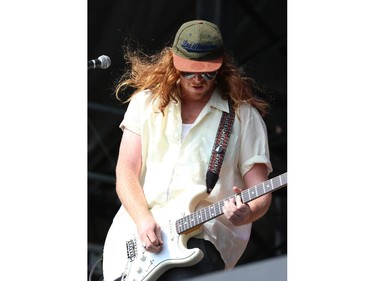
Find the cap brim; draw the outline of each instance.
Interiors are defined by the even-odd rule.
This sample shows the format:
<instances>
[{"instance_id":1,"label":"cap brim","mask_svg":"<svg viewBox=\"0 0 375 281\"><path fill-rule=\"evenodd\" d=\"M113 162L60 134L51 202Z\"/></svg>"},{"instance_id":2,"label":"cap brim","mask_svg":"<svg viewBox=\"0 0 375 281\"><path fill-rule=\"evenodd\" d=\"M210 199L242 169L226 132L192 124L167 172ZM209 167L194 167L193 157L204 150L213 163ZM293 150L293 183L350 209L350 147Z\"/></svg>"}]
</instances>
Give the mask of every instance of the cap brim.
<instances>
[{"instance_id":1,"label":"cap brim","mask_svg":"<svg viewBox=\"0 0 375 281\"><path fill-rule=\"evenodd\" d=\"M202 61L192 60L186 59L176 55L177 54L173 54L173 63L177 70L184 72L212 72L218 70L221 66L223 61L223 57L220 57L216 59L208 61Z\"/></svg>"}]
</instances>

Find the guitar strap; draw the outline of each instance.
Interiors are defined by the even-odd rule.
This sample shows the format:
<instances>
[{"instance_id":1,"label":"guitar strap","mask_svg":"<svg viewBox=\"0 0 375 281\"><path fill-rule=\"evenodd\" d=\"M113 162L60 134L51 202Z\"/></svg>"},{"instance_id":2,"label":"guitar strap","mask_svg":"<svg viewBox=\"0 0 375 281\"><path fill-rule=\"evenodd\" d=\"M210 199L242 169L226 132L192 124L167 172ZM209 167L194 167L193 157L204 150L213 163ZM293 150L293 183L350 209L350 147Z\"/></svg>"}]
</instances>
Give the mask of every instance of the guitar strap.
<instances>
[{"instance_id":1,"label":"guitar strap","mask_svg":"<svg viewBox=\"0 0 375 281\"><path fill-rule=\"evenodd\" d=\"M234 109L230 100L228 101L229 107L229 113L223 112L219 125L214 144L212 149L211 156L208 169L206 175L206 180L207 192L209 195L212 191L219 177L220 170L222 165L231 132L232 126L234 121L235 115Z\"/></svg>"}]
</instances>

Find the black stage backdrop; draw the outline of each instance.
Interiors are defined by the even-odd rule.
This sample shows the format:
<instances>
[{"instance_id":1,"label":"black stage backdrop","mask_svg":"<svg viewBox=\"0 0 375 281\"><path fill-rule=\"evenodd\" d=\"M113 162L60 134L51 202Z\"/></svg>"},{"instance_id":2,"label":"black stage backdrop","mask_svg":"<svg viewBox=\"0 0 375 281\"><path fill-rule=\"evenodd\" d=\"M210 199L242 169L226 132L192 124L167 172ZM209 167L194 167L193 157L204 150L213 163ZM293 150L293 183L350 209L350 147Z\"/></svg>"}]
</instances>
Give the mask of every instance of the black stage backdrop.
<instances>
[{"instance_id":1,"label":"black stage backdrop","mask_svg":"<svg viewBox=\"0 0 375 281\"><path fill-rule=\"evenodd\" d=\"M219 25L222 31L225 45L232 53L245 72L256 80L265 93L261 95L271 103L271 111L265 120L268 127L270 149L274 170L270 177L280 174L287 171L287 0L239 0L227 1L216 0L186 1L164 0L153 1L141 0L134 1L126 0L101 1L97 0L88 0L88 61L105 54L111 58L111 67L104 69L88 70L88 227L88 272L94 268L93 266L100 256L104 241L112 219L120 204L115 193L115 180L114 173L118 150L122 132L118 127L127 108L113 97L113 86L125 68L123 57L123 47L125 39L134 40L147 53L152 54L171 44L175 33L183 22L195 19L206 19ZM244 264L286 254L287 250L287 188L275 192L270 210L263 218L253 224L252 235L247 248L239 263ZM100 263L93 271L93 280L98 279L101 273Z\"/></svg>"}]
</instances>

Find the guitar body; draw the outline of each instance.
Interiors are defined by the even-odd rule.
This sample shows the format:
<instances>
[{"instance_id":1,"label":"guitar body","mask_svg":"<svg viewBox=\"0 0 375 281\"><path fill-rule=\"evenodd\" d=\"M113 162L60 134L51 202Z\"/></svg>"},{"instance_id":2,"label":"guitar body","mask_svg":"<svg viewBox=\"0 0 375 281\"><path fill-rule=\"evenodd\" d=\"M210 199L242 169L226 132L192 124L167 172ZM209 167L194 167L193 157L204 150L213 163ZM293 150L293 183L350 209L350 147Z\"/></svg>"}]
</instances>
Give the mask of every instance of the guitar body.
<instances>
[{"instance_id":1,"label":"guitar body","mask_svg":"<svg viewBox=\"0 0 375 281\"><path fill-rule=\"evenodd\" d=\"M156 254L145 251L138 237L136 226L131 218L122 206L117 213L109 230L104 244L103 255L103 273L105 281L154 281L170 268L190 266L198 263L203 257L203 253L199 248L187 249L187 242L190 237L194 236L204 223L223 214L223 208L225 200L233 199L237 196L241 197L242 202L246 203L259 197L283 187L287 185L287 173L285 173L249 188L237 194L224 199L195 211L195 209L199 202L207 198L206 187L202 185L201 190L192 189L179 196L175 199L169 201L165 205L152 209L152 214L161 227L162 233L163 247L162 251Z\"/></svg>"},{"instance_id":2,"label":"guitar body","mask_svg":"<svg viewBox=\"0 0 375 281\"><path fill-rule=\"evenodd\" d=\"M136 225L126 211L122 205L113 220L113 221L106 238L103 253L103 273L105 281L123 280L140 281L150 281L155 280L163 274L167 270L174 267L181 267L193 265L197 263L203 258L203 253L199 248L187 249L187 240L198 232L196 231L186 234L178 234L176 229L175 220L170 218L176 215L176 219L184 213L176 213L179 209L189 214L193 211L192 209L202 199L207 196L204 190L196 196L178 196L183 200L175 200L169 201L167 205L152 210L152 214L161 227L162 231L163 248L162 251L156 254L145 251L142 246L142 241L139 240ZM181 208L188 202L192 202L183 209Z\"/></svg>"}]
</instances>

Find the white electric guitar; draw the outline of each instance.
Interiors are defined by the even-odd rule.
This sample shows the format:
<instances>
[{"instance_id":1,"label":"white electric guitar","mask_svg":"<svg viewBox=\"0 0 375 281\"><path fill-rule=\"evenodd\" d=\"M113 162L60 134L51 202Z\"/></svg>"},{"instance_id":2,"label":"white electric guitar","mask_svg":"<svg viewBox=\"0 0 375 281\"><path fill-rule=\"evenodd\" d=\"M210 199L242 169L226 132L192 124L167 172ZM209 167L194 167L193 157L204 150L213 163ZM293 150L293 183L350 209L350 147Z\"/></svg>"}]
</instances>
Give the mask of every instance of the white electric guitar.
<instances>
[{"instance_id":1,"label":"white electric guitar","mask_svg":"<svg viewBox=\"0 0 375 281\"><path fill-rule=\"evenodd\" d=\"M210 220L223 214L223 207L225 201L236 196L235 195L203 208L197 211L193 211L199 202L207 196L206 190L202 190L202 192L194 196L183 196L183 203L181 200L169 201L164 207L152 210L152 214L161 227L162 231L163 248L162 251L156 254L145 251L138 237L136 226L123 207L118 211L108 232L105 242L103 252L103 269L104 281L151 281L155 280L159 277L167 270L174 267L190 266L199 262L203 257L202 251L198 248L188 249L186 245L188 240L200 230L202 224ZM245 204L261 196L286 186L287 182L287 173L285 173L238 193ZM172 218L185 204L187 214L176 220Z\"/></svg>"}]
</instances>

